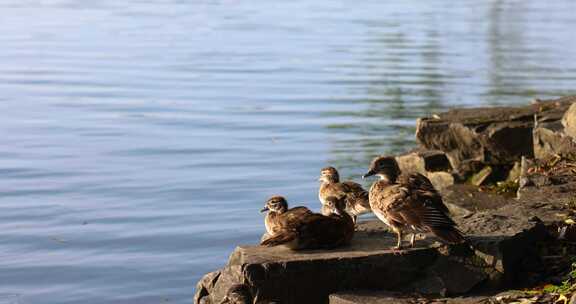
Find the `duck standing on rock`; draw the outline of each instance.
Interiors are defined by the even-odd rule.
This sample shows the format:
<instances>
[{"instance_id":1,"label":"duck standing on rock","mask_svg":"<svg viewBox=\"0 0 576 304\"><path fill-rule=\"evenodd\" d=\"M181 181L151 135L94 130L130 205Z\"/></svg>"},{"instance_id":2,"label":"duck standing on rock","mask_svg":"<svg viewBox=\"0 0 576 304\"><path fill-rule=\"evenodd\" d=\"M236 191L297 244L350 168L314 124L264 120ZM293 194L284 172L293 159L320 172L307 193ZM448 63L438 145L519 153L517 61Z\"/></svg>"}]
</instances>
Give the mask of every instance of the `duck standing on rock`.
<instances>
[{"instance_id":1,"label":"duck standing on rock","mask_svg":"<svg viewBox=\"0 0 576 304\"><path fill-rule=\"evenodd\" d=\"M398 239L396 249L402 249L402 233L404 229L411 228L412 232L410 246L414 246L416 232L430 232L445 242L451 244L464 242L464 236L456 227L456 223L450 218L448 209L443 202L441 196L428 179L420 173L402 174L394 157L386 156L379 156L374 159L370 165L369 170L362 178L376 175L381 178L372 185L369 194L369 200L372 210L377 217L389 226L396 232Z\"/></svg>"},{"instance_id":2,"label":"duck standing on rock","mask_svg":"<svg viewBox=\"0 0 576 304\"><path fill-rule=\"evenodd\" d=\"M307 214L298 218L297 220L292 221L274 236L262 241L261 245L269 247L281 245L285 245L292 250L313 249L330 249L349 244L354 234L355 226L351 217L345 210L346 205L343 199L332 197L327 197L326 202L327 210L332 210L329 216L315 213Z\"/></svg>"},{"instance_id":3,"label":"duck standing on rock","mask_svg":"<svg viewBox=\"0 0 576 304\"><path fill-rule=\"evenodd\" d=\"M272 196L266 201L265 206L260 212L268 212L265 217L265 226L267 234L267 237L272 237L287 227L290 227L295 221L299 221L305 216L313 214L308 208L301 206L289 209L288 204L285 198L281 196Z\"/></svg>"},{"instance_id":4,"label":"duck standing on rock","mask_svg":"<svg viewBox=\"0 0 576 304\"><path fill-rule=\"evenodd\" d=\"M368 192L359 184L351 181L340 182L338 171L333 167L326 167L321 170L321 174L319 180L321 183L319 190L319 199L322 205L322 214L330 214L330 210L326 206L326 199L331 196L344 199L346 206L346 210L352 217L355 224L358 217L357 216L371 211Z\"/></svg>"}]
</instances>

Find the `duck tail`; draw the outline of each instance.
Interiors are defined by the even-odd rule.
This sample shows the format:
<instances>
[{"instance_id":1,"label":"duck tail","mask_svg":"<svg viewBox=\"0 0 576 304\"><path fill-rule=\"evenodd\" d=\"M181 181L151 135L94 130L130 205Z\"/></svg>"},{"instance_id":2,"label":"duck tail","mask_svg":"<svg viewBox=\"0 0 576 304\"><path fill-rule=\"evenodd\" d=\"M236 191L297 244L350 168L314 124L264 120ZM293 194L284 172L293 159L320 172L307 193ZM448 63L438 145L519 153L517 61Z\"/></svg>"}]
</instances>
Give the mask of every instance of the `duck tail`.
<instances>
[{"instance_id":1,"label":"duck tail","mask_svg":"<svg viewBox=\"0 0 576 304\"><path fill-rule=\"evenodd\" d=\"M462 232L456 228L454 227L432 227L431 230L433 234L449 244L455 244L467 242Z\"/></svg>"},{"instance_id":2,"label":"duck tail","mask_svg":"<svg viewBox=\"0 0 576 304\"><path fill-rule=\"evenodd\" d=\"M259 244L262 246L271 247L289 243L295 240L297 235L293 232L289 232L285 233L282 233L278 235L268 238L264 240Z\"/></svg>"}]
</instances>

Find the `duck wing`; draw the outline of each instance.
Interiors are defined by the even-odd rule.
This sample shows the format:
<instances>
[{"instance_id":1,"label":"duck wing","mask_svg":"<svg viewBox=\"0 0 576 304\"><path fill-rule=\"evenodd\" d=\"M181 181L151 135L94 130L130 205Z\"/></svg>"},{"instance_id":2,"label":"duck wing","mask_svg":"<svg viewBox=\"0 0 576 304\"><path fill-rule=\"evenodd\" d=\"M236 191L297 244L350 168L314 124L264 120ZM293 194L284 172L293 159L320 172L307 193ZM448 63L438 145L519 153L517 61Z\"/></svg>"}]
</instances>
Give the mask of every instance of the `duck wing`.
<instances>
[{"instance_id":1,"label":"duck wing","mask_svg":"<svg viewBox=\"0 0 576 304\"><path fill-rule=\"evenodd\" d=\"M413 173L411 174L404 174L399 177L398 183L408 188L411 195L414 196L414 199L427 201L431 204L435 205L435 208L442 210L444 213L449 214L449 210L443 202L442 198L439 192L435 189L433 185L427 177L419 173Z\"/></svg>"},{"instance_id":2,"label":"duck wing","mask_svg":"<svg viewBox=\"0 0 576 304\"><path fill-rule=\"evenodd\" d=\"M266 239L261 242L260 245L269 247L292 243L289 247L298 247L300 236L300 230L303 225L317 217L322 216L312 212L306 207L293 207L279 216L277 233L273 236Z\"/></svg>"},{"instance_id":3,"label":"duck wing","mask_svg":"<svg viewBox=\"0 0 576 304\"><path fill-rule=\"evenodd\" d=\"M346 191L347 195L347 199L355 201L361 200L362 201L368 201L369 195L368 191L365 190L360 184L350 181L346 181L342 183L342 184Z\"/></svg>"},{"instance_id":4,"label":"duck wing","mask_svg":"<svg viewBox=\"0 0 576 304\"><path fill-rule=\"evenodd\" d=\"M418 229L431 232L438 237L449 243L458 243L464 240L462 233L456 228L456 224L449 216L448 209L444 204L440 195L434 188L427 178L419 174L414 174L405 179L401 180L402 183L397 185L394 192L396 194L389 197L390 202L387 205L387 211L390 217L397 221L414 226Z\"/></svg>"},{"instance_id":5,"label":"duck wing","mask_svg":"<svg viewBox=\"0 0 576 304\"><path fill-rule=\"evenodd\" d=\"M329 197L332 196L340 199L341 198L346 196L347 194L348 187L347 187L342 183L332 183L325 185L322 189L321 188L320 195L323 201L324 200Z\"/></svg>"},{"instance_id":6,"label":"duck wing","mask_svg":"<svg viewBox=\"0 0 576 304\"><path fill-rule=\"evenodd\" d=\"M262 241L261 241L260 245L262 246L271 247L289 243L292 242L297 239L298 235L298 233L294 230L285 230L272 237L270 237Z\"/></svg>"},{"instance_id":7,"label":"duck wing","mask_svg":"<svg viewBox=\"0 0 576 304\"><path fill-rule=\"evenodd\" d=\"M300 206L298 207L294 207L283 213L280 217L279 224L281 229L290 227L295 226L306 217L311 215L314 213L306 207Z\"/></svg>"},{"instance_id":8,"label":"duck wing","mask_svg":"<svg viewBox=\"0 0 576 304\"><path fill-rule=\"evenodd\" d=\"M396 184L386 186L382 191L379 191L373 195L371 190L370 202L373 209L376 208L382 212L388 220L390 224L395 226L410 225L418 225L418 219L411 210L410 202L410 194L407 188L397 184Z\"/></svg>"}]
</instances>

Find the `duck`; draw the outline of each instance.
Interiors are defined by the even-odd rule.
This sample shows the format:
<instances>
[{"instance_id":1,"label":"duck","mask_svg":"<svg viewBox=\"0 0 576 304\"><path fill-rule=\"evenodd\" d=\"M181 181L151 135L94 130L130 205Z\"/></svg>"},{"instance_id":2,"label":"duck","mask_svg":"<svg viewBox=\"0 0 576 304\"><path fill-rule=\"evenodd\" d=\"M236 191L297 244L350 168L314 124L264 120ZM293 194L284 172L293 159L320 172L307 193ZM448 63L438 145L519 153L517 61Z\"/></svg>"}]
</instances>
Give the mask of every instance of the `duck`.
<instances>
[{"instance_id":1,"label":"duck","mask_svg":"<svg viewBox=\"0 0 576 304\"><path fill-rule=\"evenodd\" d=\"M344 199L346 203L346 210L352 217L355 224L359 215L371 212L371 208L369 202L369 193L359 184L352 181L348 181L340 182L339 173L334 167L326 167L321 169L319 181L321 182L318 195L322 206L322 214L330 214L330 208L325 208L326 204L326 199L331 196Z\"/></svg>"},{"instance_id":2,"label":"duck","mask_svg":"<svg viewBox=\"0 0 576 304\"><path fill-rule=\"evenodd\" d=\"M262 246L270 247L284 245L293 250L318 249L331 249L350 244L354 234L355 226L352 218L346 211L346 204L344 199L335 197L327 197L326 202L327 210L331 210L329 215L325 215L317 213L308 214L302 217L298 220L293 221L281 231L274 236L261 242Z\"/></svg>"},{"instance_id":3,"label":"duck","mask_svg":"<svg viewBox=\"0 0 576 304\"><path fill-rule=\"evenodd\" d=\"M266 237L273 237L280 231L284 229L284 227L292 225L292 222L297 221L306 216L312 214L312 211L306 207L300 206L289 209L287 200L283 196L275 195L267 199L265 203L265 207L261 210L262 213L267 212L264 222L267 235Z\"/></svg>"},{"instance_id":4,"label":"duck","mask_svg":"<svg viewBox=\"0 0 576 304\"><path fill-rule=\"evenodd\" d=\"M371 162L368 172L362 177L379 176L379 180L373 183L369 191L369 200L373 213L397 234L397 244L393 249L399 250L403 248L402 243L403 230L411 230L412 234L409 245L414 248L416 232L431 233L447 244L464 243L465 239L463 233L457 228L457 224L451 219L449 211L438 192L427 177L419 173L402 174L395 157L389 156L378 156Z\"/></svg>"}]
</instances>

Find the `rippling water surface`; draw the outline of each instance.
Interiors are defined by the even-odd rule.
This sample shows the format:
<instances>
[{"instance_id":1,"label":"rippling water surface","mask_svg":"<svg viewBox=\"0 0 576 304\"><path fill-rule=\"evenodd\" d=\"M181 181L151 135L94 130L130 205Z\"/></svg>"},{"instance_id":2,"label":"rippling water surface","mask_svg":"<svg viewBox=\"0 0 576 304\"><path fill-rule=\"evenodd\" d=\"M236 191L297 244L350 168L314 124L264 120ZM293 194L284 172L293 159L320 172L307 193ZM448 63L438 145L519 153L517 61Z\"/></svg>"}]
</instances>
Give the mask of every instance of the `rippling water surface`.
<instances>
[{"instance_id":1,"label":"rippling water surface","mask_svg":"<svg viewBox=\"0 0 576 304\"><path fill-rule=\"evenodd\" d=\"M413 146L414 118L453 107L526 103L534 97L544 98L574 93L576 76L576 1L380 1L160 0L92 1L70 0L1 0L0 7L0 303L190 303L196 282L202 274L222 266L235 244L256 242L263 229L262 217L258 212L267 196L278 193L287 196L291 202L317 207L316 191L318 170L329 163L338 167L346 178L357 178L374 154L399 152Z\"/></svg>"}]
</instances>

